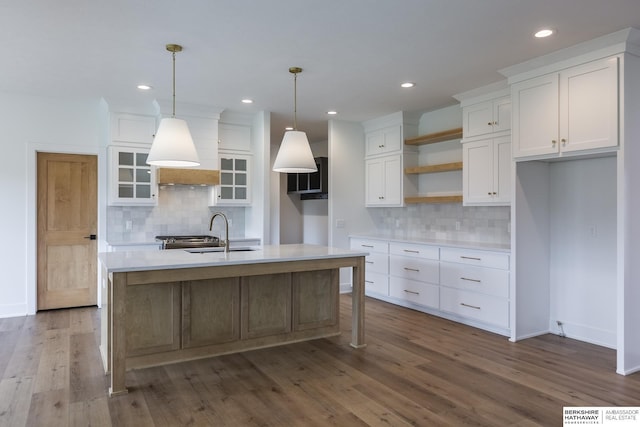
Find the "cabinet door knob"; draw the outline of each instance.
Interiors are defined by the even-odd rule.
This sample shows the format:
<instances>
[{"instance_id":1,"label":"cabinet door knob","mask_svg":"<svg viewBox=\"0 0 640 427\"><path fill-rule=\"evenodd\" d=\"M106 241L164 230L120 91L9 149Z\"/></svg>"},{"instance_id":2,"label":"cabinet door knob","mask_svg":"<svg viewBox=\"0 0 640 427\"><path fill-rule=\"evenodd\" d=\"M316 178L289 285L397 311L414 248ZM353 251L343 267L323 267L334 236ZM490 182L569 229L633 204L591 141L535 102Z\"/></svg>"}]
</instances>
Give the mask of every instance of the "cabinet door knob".
<instances>
[{"instance_id":1,"label":"cabinet door knob","mask_svg":"<svg viewBox=\"0 0 640 427\"><path fill-rule=\"evenodd\" d=\"M377 147L381 148L385 148L383 147L386 145L382 144Z\"/></svg>"},{"instance_id":2,"label":"cabinet door knob","mask_svg":"<svg viewBox=\"0 0 640 427\"><path fill-rule=\"evenodd\" d=\"M488 192L489 197L492 193L490 192Z\"/></svg>"},{"instance_id":3,"label":"cabinet door knob","mask_svg":"<svg viewBox=\"0 0 640 427\"><path fill-rule=\"evenodd\" d=\"M556 140L552 140L552 145L555 145L557 143Z\"/></svg>"},{"instance_id":4,"label":"cabinet door knob","mask_svg":"<svg viewBox=\"0 0 640 427\"><path fill-rule=\"evenodd\" d=\"M563 146L567 145L566 144L566 140L567 139L563 138L561 140Z\"/></svg>"},{"instance_id":5,"label":"cabinet door knob","mask_svg":"<svg viewBox=\"0 0 640 427\"><path fill-rule=\"evenodd\" d=\"M497 192L492 192L493 195L497 195Z\"/></svg>"},{"instance_id":6,"label":"cabinet door knob","mask_svg":"<svg viewBox=\"0 0 640 427\"><path fill-rule=\"evenodd\" d=\"M488 126L491 126L492 124L492 122L488 122Z\"/></svg>"}]
</instances>

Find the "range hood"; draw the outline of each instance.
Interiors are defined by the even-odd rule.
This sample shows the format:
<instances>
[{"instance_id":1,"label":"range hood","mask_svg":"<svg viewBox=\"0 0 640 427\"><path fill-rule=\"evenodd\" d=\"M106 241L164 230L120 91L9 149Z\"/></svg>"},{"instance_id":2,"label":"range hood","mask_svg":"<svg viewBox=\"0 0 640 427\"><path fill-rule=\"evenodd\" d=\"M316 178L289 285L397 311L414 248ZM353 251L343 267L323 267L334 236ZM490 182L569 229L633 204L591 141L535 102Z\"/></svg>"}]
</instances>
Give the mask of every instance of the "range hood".
<instances>
[{"instance_id":1,"label":"range hood","mask_svg":"<svg viewBox=\"0 0 640 427\"><path fill-rule=\"evenodd\" d=\"M209 186L218 185L220 182L220 171L218 170L182 168L166 168L162 167L157 169L157 178L158 184L191 185L204 185Z\"/></svg>"}]
</instances>

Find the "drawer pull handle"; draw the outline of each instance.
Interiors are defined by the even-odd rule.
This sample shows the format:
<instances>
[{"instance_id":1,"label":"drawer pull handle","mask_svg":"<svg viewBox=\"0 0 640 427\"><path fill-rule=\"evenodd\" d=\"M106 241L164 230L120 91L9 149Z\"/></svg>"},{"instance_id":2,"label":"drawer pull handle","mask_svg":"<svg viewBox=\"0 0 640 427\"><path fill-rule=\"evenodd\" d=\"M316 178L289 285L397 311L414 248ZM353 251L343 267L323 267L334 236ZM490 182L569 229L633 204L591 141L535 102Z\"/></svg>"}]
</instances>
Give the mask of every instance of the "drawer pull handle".
<instances>
[{"instance_id":1,"label":"drawer pull handle","mask_svg":"<svg viewBox=\"0 0 640 427\"><path fill-rule=\"evenodd\" d=\"M410 268L406 267L404 267L404 270L408 271L419 272L419 269Z\"/></svg>"},{"instance_id":2,"label":"drawer pull handle","mask_svg":"<svg viewBox=\"0 0 640 427\"><path fill-rule=\"evenodd\" d=\"M462 259L466 259L470 260L481 261L481 258L477 257L461 256L459 257Z\"/></svg>"},{"instance_id":3,"label":"drawer pull handle","mask_svg":"<svg viewBox=\"0 0 640 427\"><path fill-rule=\"evenodd\" d=\"M374 262L372 261L365 261L365 263L370 264L374 264Z\"/></svg>"},{"instance_id":4,"label":"drawer pull handle","mask_svg":"<svg viewBox=\"0 0 640 427\"><path fill-rule=\"evenodd\" d=\"M482 308L479 306L470 305L465 303L460 303L461 306L465 306L466 307L475 309L479 310Z\"/></svg>"},{"instance_id":5,"label":"drawer pull handle","mask_svg":"<svg viewBox=\"0 0 640 427\"><path fill-rule=\"evenodd\" d=\"M417 250L411 250L405 249L402 251L409 253L414 253L418 254L421 253Z\"/></svg>"},{"instance_id":6,"label":"drawer pull handle","mask_svg":"<svg viewBox=\"0 0 640 427\"><path fill-rule=\"evenodd\" d=\"M375 247L373 245L369 245L361 244L362 247L371 248Z\"/></svg>"},{"instance_id":7,"label":"drawer pull handle","mask_svg":"<svg viewBox=\"0 0 640 427\"><path fill-rule=\"evenodd\" d=\"M371 281L365 280L365 283L368 283L373 284L375 282Z\"/></svg>"},{"instance_id":8,"label":"drawer pull handle","mask_svg":"<svg viewBox=\"0 0 640 427\"><path fill-rule=\"evenodd\" d=\"M405 289L404 292L407 293L413 294L415 295L419 295L419 292L412 291L408 290Z\"/></svg>"},{"instance_id":9,"label":"drawer pull handle","mask_svg":"<svg viewBox=\"0 0 640 427\"><path fill-rule=\"evenodd\" d=\"M460 279L465 281L469 281L479 283L481 283L481 280L477 279L473 279L464 277L461 277Z\"/></svg>"}]
</instances>

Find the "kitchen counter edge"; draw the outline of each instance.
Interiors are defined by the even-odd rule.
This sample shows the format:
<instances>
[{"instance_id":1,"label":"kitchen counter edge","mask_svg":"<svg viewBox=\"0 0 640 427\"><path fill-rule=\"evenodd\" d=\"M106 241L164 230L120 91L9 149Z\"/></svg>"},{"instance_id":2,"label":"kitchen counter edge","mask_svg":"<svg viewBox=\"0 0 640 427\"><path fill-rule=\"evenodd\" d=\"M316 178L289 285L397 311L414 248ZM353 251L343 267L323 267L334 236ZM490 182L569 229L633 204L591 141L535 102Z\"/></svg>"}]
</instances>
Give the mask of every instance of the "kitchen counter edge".
<instances>
[{"instance_id":1,"label":"kitchen counter edge","mask_svg":"<svg viewBox=\"0 0 640 427\"><path fill-rule=\"evenodd\" d=\"M98 258L108 273L191 268L247 264L311 260L367 256L368 252L324 246L301 244L293 244L289 245L268 245L255 247L255 250L224 253L225 252L190 253L182 249L175 249L159 251L136 251L104 252L98 253Z\"/></svg>"},{"instance_id":2,"label":"kitchen counter edge","mask_svg":"<svg viewBox=\"0 0 640 427\"><path fill-rule=\"evenodd\" d=\"M353 238L374 240L378 240L388 242L406 243L423 244L444 247L461 248L479 250L488 250L498 252L510 253L511 251L510 246L505 244L478 242L459 241L430 239L423 239L388 237L380 235L364 234L354 234L349 236L349 238Z\"/></svg>"}]
</instances>

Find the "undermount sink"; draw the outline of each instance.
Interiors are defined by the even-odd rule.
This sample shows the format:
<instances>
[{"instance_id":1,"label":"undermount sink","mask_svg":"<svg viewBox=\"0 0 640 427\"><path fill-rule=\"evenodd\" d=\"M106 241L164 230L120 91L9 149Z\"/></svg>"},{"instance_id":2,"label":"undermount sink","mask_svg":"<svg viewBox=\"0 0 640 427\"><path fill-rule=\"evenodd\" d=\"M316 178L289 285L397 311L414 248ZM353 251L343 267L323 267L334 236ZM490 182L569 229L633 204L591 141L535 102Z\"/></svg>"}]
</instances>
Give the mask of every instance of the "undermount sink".
<instances>
[{"instance_id":1,"label":"undermount sink","mask_svg":"<svg viewBox=\"0 0 640 427\"><path fill-rule=\"evenodd\" d=\"M195 248L185 249L186 252L192 253L196 253L203 254L201 253L220 252L224 252L225 248L223 247L207 247L203 248ZM246 247L232 247L228 250L231 252L252 251L258 250L258 248L245 246Z\"/></svg>"}]
</instances>

